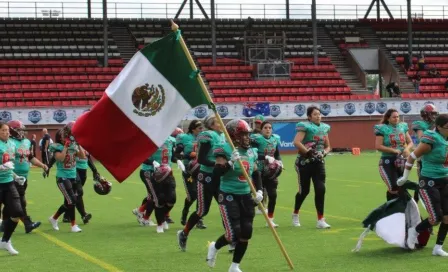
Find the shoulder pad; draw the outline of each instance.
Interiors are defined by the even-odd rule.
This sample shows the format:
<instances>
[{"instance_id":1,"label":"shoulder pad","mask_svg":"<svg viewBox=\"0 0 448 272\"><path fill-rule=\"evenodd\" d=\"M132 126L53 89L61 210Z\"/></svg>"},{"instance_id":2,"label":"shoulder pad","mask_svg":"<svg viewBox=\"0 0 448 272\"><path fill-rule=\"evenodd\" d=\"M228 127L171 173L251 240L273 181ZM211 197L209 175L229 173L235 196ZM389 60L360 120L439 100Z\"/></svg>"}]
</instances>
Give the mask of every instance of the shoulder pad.
<instances>
[{"instance_id":1,"label":"shoulder pad","mask_svg":"<svg viewBox=\"0 0 448 272\"><path fill-rule=\"evenodd\" d=\"M62 151L64 147L63 146L63 145L58 143L54 143L50 145L49 148L50 152Z\"/></svg>"},{"instance_id":2,"label":"shoulder pad","mask_svg":"<svg viewBox=\"0 0 448 272\"><path fill-rule=\"evenodd\" d=\"M374 134L378 136L382 136L384 135L383 128L383 124L378 124L374 126Z\"/></svg>"},{"instance_id":3,"label":"shoulder pad","mask_svg":"<svg viewBox=\"0 0 448 272\"><path fill-rule=\"evenodd\" d=\"M433 144L436 143L437 139L437 132L430 130L426 130L423 134L421 138L420 139L421 142L429 144Z\"/></svg>"},{"instance_id":4,"label":"shoulder pad","mask_svg":"<svg viewBox=\"0 0 448 272\"><path fill-rule=\"evenodd\" d=\"M310 125L306 122L298 122L296 125L296 131L299 132L299 131L306 132L308 130L309 126Z\"/></svg>"}]
</instances>

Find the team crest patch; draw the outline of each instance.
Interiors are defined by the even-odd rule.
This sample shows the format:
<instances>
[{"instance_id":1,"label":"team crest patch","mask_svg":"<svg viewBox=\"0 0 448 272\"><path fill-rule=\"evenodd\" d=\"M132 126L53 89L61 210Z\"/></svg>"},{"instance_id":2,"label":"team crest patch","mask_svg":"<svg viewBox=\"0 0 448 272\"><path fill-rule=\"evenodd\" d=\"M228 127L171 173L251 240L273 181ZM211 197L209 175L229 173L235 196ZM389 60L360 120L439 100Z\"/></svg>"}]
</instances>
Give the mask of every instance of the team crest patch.
<instances>
[{"instance_id":1,"label":"team crest patch","mask_svg":"<svg viewBox=\"0 0 448 272\"><path fill-rule=\"evenodd\" d=\"M224 196L221 194L219 194L218 198L218 202L220 202L220 203L224 200Z\"/></svg>"},{"instance_id":2,"label":"team crest patch","mask_svg":"<svg viewBox=\"0 0 448 272\"><path fill-rule=\"evenodd\" d=\"M204 177L202 173L199 173L197 178L199 179L197 180L203 180Z\"/></svg>"},{"instance_id":3,"label":"team crest patch","mask_svg":"<svg viewBox=\"0 0 448 272\"><path fill-rule=\"evenodd\" d=\"M421 188L425 186L425 181L424 180L420 180L419 183L419 185Z\"/></svg>"},{"instance_id":4,"label":"team crest patch","mask_svg":"<svg viewBox=\"0 0 448 272\"><path fill-rule=\"evenodd\" d=\"M435 183L433 180L429 180L428 182L428 186L431 187L433 187Z\"/></svg>"},{"instance_id":5,"label":"team crest patch","mask_svg":"<svg viewBox=\"0 0 448 272\"><path fill-rule=\"evenodd\" d=\"M165 91L162 85L156 85L158 86L151 85L151 86L147 83L139 87L135 88L132 94L132 103L135 108L133 111L136 115L147 117L156 115L163 107L165 103Z\"/></svg>"},{"instance_id":6,"label":"team crest patch","mask_svg":"<svg viewBox=\"0 0 448 272\"><path fill-rule=\"evenodd\" d=\"M205 179L206 184L207 183L210 183L212 180L213 179L209 176L208 175Z\"/></svg>"},{"instance_id":7,"label":"team crest patch","mask_svg":"<svg viewBox=\"0 0 448 272\"><path fill-rule=\"evenodd\" d=\"M385 164L389 164L390 162L387 158L385 161Z\"/></svg>"},{"instance_id":8,"label":"team crest patch","mask_svg":"<svg viewBox=\"0 0 448 272\"><path fill-rule=\"evenodd\" d=\"M144 175L146 178L150 178L151 176L151 172L150 171L146 171L145 170Z\"/></svg>"},{"instance_id":9,"label":"team crest patch","mask_svg":"<svg viewBox=\"0 0 448 272\"><path fill-rule=\"evenodd\" d=\"M233 201L233 196L231 195L227 195L226 200L229 202Z\"/></svg>"}]
</instances>

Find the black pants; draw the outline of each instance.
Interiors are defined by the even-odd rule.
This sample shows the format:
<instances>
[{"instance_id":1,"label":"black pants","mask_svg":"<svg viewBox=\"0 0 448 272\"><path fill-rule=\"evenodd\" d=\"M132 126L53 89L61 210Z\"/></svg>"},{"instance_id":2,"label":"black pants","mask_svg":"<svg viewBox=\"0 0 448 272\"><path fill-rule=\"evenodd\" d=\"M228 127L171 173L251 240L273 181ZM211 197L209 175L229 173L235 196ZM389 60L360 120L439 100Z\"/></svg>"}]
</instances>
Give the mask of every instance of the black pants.
<instances>
[{"instance_id":1,"label":"black pants","mask_svg":"<svg viewBox=\"0 0 448 272\"><path fill-rule=\"evenodd\" d=\"M27 204L25 196L26 188L27 190L28 181L27 181L23 184L25 185L20 185L16 182L13 182L11 183L15 186L17 191L19 195L20 203L22 208L23 216L26 217L28 216L26 208ZM10 215L8 209L3 209L3 217L2 215L3 220L5 220L10 217Z\"/></svg>"},{"instance_id":2,"label":"black pants","mask_svg":"<svg viewBox=\"0 0 448 272\"><path fill-rule=\"evenodd\" d=\"M9 217L14 218L18 218L24 216L24 215L21 203L20 195L18 191L14 181L6 183L0 183L0 204L4 204L4 216L5 214ZM6 217L4 220L8 219Z\"/></svg>"},{"instance_id":3,"label":"black pants","mask_svg":"<svg viewBox=\"0 0 448 272\"><path fill-rule=\"evenodd\" d=\"M196 212L200 219L201 218L205 217L209 212L213 197L217 201L218 190L219 186L219 179L214 179L212 173L202 172L202 171L198 174L197 189L197 207Z\"/></svg>"},{"instance_id":4,"label":"black pants","mask_svg":"<svg viewBox=\"0 0 448 272\"><path fill-rule=\"evenodd\" d=\"M58 211L59 214L67 213L68 217L73 221L75 220L75 207L77 203L78 199L78 194L83 194L83 190L82 186L80 182L78 182L76 178L57 178L57 185L62 194L64 198L64 203L60 207Z\"/></svg>"},{"instance_id":5,"label":"black pants","mask_svg":"<svg viewBox=\"0 0 448 272\"><path fill-rule=\"evenodd\" d=\"M398 197L398 194L402 192L402 190L397 184L397 179L403 175L403 169L397 168L395 163L396 159L395 155L390 157L381 157L379 164L379 171L380 175L387 187L386 197L388 201Z\"/></svg>"},{"instance_id":6,"label":"black pants","mask_svg":"<svg viewBox=\"0 0 448 272\"><path fill-rule=\"evenodd\" d=\"M429 215L428 219L431 224L435 224L441 222L444 215L448 215L448 179L433 179L425 177L421 177L419 183L419 193L421 200L424 204Z\"/></svg>"},{"instance_id":7,"label":"black pants","mask_svg":"<svg viewBox=\"0 0 448 272\"><path fill-rule=\"evenodd\" d=\"M154 203L155 207L155 211L156 219L159 226L165 221L166 217L166 213L173 207L176 202L176 185L175 180L172 174L167 177L163 182L157 182L152 178L152 174L149 178L146 178L149 185L150 191L151 199Z\"/></svg>"},{"instance_id":8,"label":"black pants","mask_svg":"<svg viewBox=\"0 0 448 272\"><path fill-rule=\"evenodd\" d=\"M185 188L186 194L186 199L190 202L194 202L197 198L197 177L194 177L187 173L182 172L182 176L183 182Z\"/></svg>"},{"instance_id":9,"label":"black pants","mask_svg":"<svg viewBox=\"0 0 448 272\"><path fill-rule=\"evenodd\" d=\"M301 158L297 158L295 165L299 178L299 189L295 199L295 206L294 208L295 212L298 211L309 193L310 189L311 179L314 185L315 197L315 203L316 209L319 215L324 215L324 207L326 187L325 188L326 175L325 166L324 162L316 161L318 162L305 163L305 160Z\"/></svg>"},{"instance_id":10,"label":"black pants","mask_svg":"<svg viewBox=\"0 0 448 272\"><path fill-rule=\"evenodd\" d=\"M77 168L77 179L76 177L77 183L77 192L76 207L81 216L83 217L87 214L85 210L83 198L83 187L85 184L87 177L87 169L81 169ZM70 220L67 213L65 213L63 218Z\"/></svg>"},{"instance_id":11,"label":"black pants","mask_svg":"<svg viewBox=\"0 0 448 272\"><path fill-rule=\"evenodd\" d=\"M252 238L253 222L255 214L255 203L252 198L251 194L240 195L230 194L220 191L218 197L219 208L225 229L225 237L227 241L237 242L241 239L248 240Z\"/></svg>"},{"instance_id":12,"label":"black pants","mask_svg":"<svg viewBox=\"0 0 448 272\"><path fill-rule=\"evenodd\" d=\"M276 178L272 180L271 179L263 178L263 187L266 191L268 199L268 207L267 205L268 210L268 214L269 216L273 216L275 209L277 197L277 195L278 179Z\"/></svg>"}]
</instances>

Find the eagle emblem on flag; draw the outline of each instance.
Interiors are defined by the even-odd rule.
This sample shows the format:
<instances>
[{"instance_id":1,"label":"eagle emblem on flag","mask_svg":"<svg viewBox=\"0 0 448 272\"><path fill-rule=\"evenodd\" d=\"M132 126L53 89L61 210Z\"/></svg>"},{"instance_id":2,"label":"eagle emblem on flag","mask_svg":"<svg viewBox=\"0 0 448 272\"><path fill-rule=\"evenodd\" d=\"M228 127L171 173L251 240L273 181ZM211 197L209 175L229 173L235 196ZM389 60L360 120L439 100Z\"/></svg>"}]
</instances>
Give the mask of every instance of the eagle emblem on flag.
<instances>
[{"instance_id":1,"label":"eagle emblem on flag","mask_svg":"<svg viewBox=\"0 0 448 272\"><path fill-rule=\"evenodd\" d=\"M147 117L156 115L163 107L165 103L165 91L162 85L156 85L158 86L151 85L151 86L147 83L139 87L135 88L132 94L132 103L135 108L133 111L136 115Z\"/></svg>"}]
</instances>

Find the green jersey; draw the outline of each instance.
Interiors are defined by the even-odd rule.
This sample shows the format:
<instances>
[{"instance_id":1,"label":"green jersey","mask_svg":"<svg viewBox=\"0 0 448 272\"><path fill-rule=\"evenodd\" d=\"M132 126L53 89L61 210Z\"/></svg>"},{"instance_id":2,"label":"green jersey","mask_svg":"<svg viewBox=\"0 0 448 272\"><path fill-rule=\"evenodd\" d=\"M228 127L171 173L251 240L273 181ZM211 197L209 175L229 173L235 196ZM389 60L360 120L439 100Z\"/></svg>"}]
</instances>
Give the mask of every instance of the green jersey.
<instances>
[{"instance_id":1,"label":"green jersey","mask_svg":"<svg viewBox=\"0 0 448 272\"><path fill-rule=\"evenodd\" d=\"M448 144L446 140L442 135L437 132L430 130L426 130L420 140L423 143L428 144L432 146L431 152L422 156L422 163L421 176L437 179L438 178L444 178L448 177Z\"/></svg>"},{"instance_id":2,"label":"green jersey","mask_svg":"<svg viewBox=\"0 0 448 272\"><path fill-rule=\"evenodd\" d=\"M330 132L330 125L323 123L321 123L318 125L308 121L304 121L306 122L298 122L296 126L296 131L299 132L304 132L305 136L301 143L305 145L311 143L315 143L316 145L316 150L319 151L323 151L325 147L325 142L328 137L328 133Z\"/></svg>"},{"instance_id":3,"label":"green jersey","mask_svg":"<svg viewBox=\"0 0 448 272\"><path fill-rule=\"evenodd\" d=\"M168 138L167 138L162 146L158 148L156 152L152 154L150 158L148 159L156 161L160 164L163 165L170 165L171 160L173 153L173 149L174 145L172 139ZM142 164L141 166L141 170L148 171L153 171L153 165Z\"/></svg>"},{"instance_id":4,"label":"green jersey","mask_svg":"<svg viewBox=\"0 0 448 272\"><path fill-rule=\"evenodd\" d=\"M87 158L83 159L81 159L77 157L76 158L76 168L78 169L82 169L86 170L88 167L88 160Z\"/></svg>"},{"instance_id":5,"label":"green jersey","mask_svg":"<svg viewBox=\"0 0 448 272\"><path fill-rule=\"evenodd\" d=\"M2 164L9 162L9 161L14 162L15 150L16 149L15 145L12 140L13 139L7 139L9 140L5 141L0 140L0 157L2 160ZM0 183L8 183L13 181L13 170L7 170L1 171L0 169Z\"/></svg>"},{"instance_id":6,"label":"green jersey","mask_svg":"<svg viewBox=\"0 0 448 272\"><path fill-rule=\"evenodd\" d=\"M77 151L75 143L71 143L67 150L66 155L63 161L56 160L56 164L57 168L56 177L59 178L66 178L75 179L77 175L76 170L76 157ZM55 144L51 144L49 150L54 154L58 153L63 151L64 147L63 145L58 143L53 143Z\"/></svg>"},{"instance_id":7,"label":"green jersey","mask_svg":"<svg viewBox=\"0 0 448 272\"><path fill-rule=\"evenodd\" d=\"M15 148L14 170L15 173L20 176L27 178L29 173L30 167L29 161L30 153L31 142L27 139L24 139L20 141L15 139L9 139L15 144L16 150Z\"/></svg>"},{"instance_id":8,"label":"green jersey","mask_svg":"<svg viewBox=\"0 0 448 272\"><path fill-rule=\"evenodd\" d=\"M197 137L198 144L200 149L201 144L208 143L210 143L211 147L211 149L208 153L207 158L207 160L214 161L215 161L215 158L213 150L218 146L222 145L226 142L224 133L216 133L218 132L211 130L207 130L209 131L204 131L200 133ZM212 173L213 171L214 166L210 166L200 165L200 171L202 171L208 173Z\"/></svg>"},{"instance_id":9,"label":"green jersey","mask_svg":"<svg viewBox=\"0 0 448 272\"><path fill-rule=\"evenodd\" d=\"M277 149L277 147L280 143L279 137L277 137L273 135L272 134L270 138L265 138L263 135L259 134L252 134L251 137L251 145L256 148L257 148L258 152L257 156L269 156L274 157L274 155ZM264 167L264 160L260 160L256 162L258 167L261 171Z\"/></svg>"},{"instance_id":10,"label":"green jersey","mask_svg":"<svg viewBox=\"0 0 448 272\"><path fill-rule=\"evenodd\" d=\"M388 147L402 151L405 149L406 141L406 134L408 131L408 124L403 122L394 126L390 124L380 124L374 126L374 131L376 136L383 136L383 145ZM382 152L382 156L396 156L396 154L389 153L385 152Z\"/></svg>"},{"instance_id":11,"label":"green jersey","mask_svg":"<svg viewBox=\"0 0 448 272\"><path fill-rule=\"evenodd\" d=\"M235 163L233 168L226 172L220 179L220 190L224 192L239 195L244 195L250 193L250 186L245 178L241 167L239 163ZM241 157L242 162L249 176L251 176L254 170L258 152L256 148L250 148L246 150L238 147L238 151ZM222 156L230 160L232 152L230 145L227 142L222 145L216 146L213 152L215 157L218 156Z\"/></svg>"},{"instance_id":12,"label":"green jersey","mask_svg":"<svg viewBox=\"0 0 448 272\"><path fill-rule=\"evenodd\" d=\"M176 138L176 144L179 145L177 144L183 145L183 151L184 155L188 155L192 152L197 152L198 146L197 140L195 136L193 134L187 133L185 134L179 134ZM185 158L183 162L185 166L189 164L189 159ZM186 157L188 156L183 156Z\"/></svg>"},{"instance_id":13,"label":"green jersey","mask_svg":"<svg viewBox=\"0 0 448 272\"><path fill-rule=\"evenodd\" d=\"M420 129L423 133L424 132L427 130L431 129L431 128L433 125L432 124L425 121L414 121L412 124L412 129L416 134Z\"/></svg>"}]
</instances>

